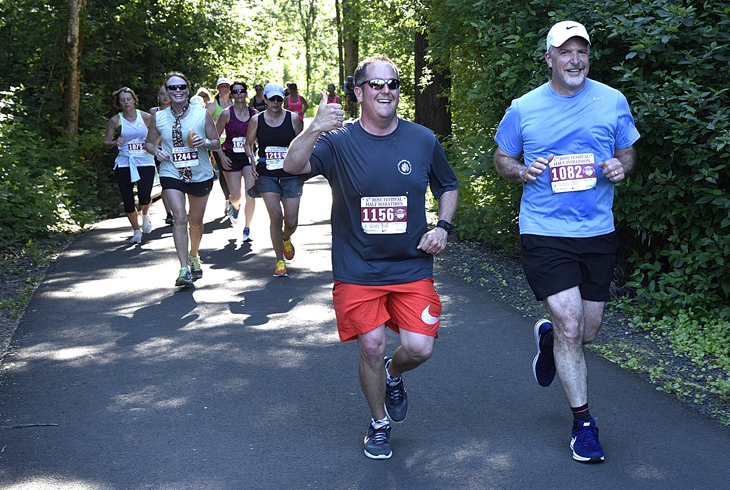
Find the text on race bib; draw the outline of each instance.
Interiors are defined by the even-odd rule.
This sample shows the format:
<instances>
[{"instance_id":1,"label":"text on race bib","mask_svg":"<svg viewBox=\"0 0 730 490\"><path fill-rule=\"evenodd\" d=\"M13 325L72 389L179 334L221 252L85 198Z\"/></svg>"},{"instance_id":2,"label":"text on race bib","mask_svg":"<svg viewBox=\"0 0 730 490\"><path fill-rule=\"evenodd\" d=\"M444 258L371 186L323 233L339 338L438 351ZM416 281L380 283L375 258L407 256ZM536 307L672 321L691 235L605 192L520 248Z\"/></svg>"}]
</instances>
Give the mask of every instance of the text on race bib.
<instances>
[{"instance_id":1,"label":"text on race bib","mask_svg":"<svg viewBox=\"0 0 730 490\"><path fill-rule=\"evenodd\" d=\"M597 180L593 153L586 153L584 154L579 154L555 156L549 165L551 186L554 193L571 192L587 190L595 188Z\"/></svg>"},{"instance_id":2,"label":"text on race bib","mask_svg":"<svg viewBox=\"0 0 730 490\"><path fill-rule=\"evenodd\" d=\"M178 168L186 167L190 167L198 165L198 150L187 147L174 147L173 149L172 160L173 164Z\"/></svg>"},{"instance_id":3,"label":"text on race bib","mask_svg":"<svg viewBox=\"0 0 730 490\"><path fill-rule=\"evenodd\" d=\"M244 153L245 151L244 147L245 145L245 141L246 141L245 137L236 137L232 139L232 144L233 152L236 153Z\"/></svg>"},{"instance_id":4,"label":"text on race bib","mask_svg":"<svg viewBox=\"0 0 730 490\"><path fill-rule=\"evenodd\" d=\"M141 139L135 139L127 142L127 149L129 154L134 155L141 155L146 153L145 145L145 141Z\"/></svg>"},{"instance_id":5,"label":"text on race bib","mask_svg":"<svg viewBox=\"0 0 730 490\"><path fill-rule=\"evenodd\" d=\"M398 234L407 232L407 196L386 196L382 197L361 197L361 224L363 231L367 234Z\"/></svg>"},{"instance_id":6,"label":"text on race bib","mask_svg":"<svg viewBox=\"0 0 730 490\"><path fill-rule=\"evenodd\" d=\"M283 169L283 163L287 153L288 147L272 146L267 146L265 150L266 170L278 170Z\"/></svg>"}]
</instances>

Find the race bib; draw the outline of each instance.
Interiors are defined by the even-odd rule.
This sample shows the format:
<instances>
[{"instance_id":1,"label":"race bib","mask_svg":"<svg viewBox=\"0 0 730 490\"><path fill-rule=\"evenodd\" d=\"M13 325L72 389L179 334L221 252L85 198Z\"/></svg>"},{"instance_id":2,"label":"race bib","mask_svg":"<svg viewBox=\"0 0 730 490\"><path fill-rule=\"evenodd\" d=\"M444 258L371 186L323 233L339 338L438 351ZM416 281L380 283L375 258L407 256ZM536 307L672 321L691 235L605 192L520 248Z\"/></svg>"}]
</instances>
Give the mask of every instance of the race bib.
<instances>
[{"instance_id":1,"label":"race bib","mask_svg":"<svg viewBox=\"0 0 730 490\"><path fill-rule=\"evenodd\" d=\"M361 224L363 231L367 234L399 234L407 232L407 196L392 196L388 197L361 197Z\"/></svg>"},{"instance_id":2,"label":"race bib","mask_svg":"<svg viewBox=\"0 0 730 490\"><path fill-rule=\"evenodd\" d=\"M596 175L596 167L594 163L594 155L591 153L579 154L555 156L549 165L551 186L554 193L572 192L592 189L596 187L597 180Z\"/></svg>"},{"instance_id":3,"label":"race bib","mask_svg":"<svg viewBox=\"0 0 730 490\"><path fill-rule=\"evenodd\" d=\"M287 153L288 147L271 146L267 146L265 150L266 170L278 170L283 169L283 163Z\"/></svg>"},{"instance_id":4,"label":"race bib","mask_svg":"<svg viewBox=\"0 0 730 490\"><path fill-rule=\"evenodd\" d=\"M177 168L190 167L198 165L198 149L192 149L186 146L186 147L173 147L172 162Z\"/></svg>"},{"instance_id":5,"label":"race bib","mask_svg":"<svg viewBox=\"0 0 730 490\"><path fill-rule=\"evenodd\" d=\"M141 139L135 139L127 142L127 149L129 154L137 156L137 155L141 155L146 153L145 145L145 141Z\"/></svg>"},{"instance_id":6,"label":"race bib","mask_svg":"<svg viewBox=\"0 0 730 490\"><path fill-rule=\"evenodd\" d=\"M236 137L232 139L232 144L233 152L236 153L244 153L245 151L244 147L245 143L245 137Z\"/></svg>"}]
</instances>

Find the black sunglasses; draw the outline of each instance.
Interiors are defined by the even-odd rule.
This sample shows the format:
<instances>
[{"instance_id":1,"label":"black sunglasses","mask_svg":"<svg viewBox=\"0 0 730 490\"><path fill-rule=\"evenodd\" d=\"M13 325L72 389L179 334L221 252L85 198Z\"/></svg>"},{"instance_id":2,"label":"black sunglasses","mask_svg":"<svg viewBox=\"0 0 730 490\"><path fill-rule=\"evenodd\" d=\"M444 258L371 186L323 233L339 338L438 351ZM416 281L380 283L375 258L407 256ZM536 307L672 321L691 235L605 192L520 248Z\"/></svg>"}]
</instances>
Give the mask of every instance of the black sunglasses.
<instances>
[{"instance_id":1,"label":"black sunglasses","mask_svg":"<svg viewBox=\"0 0 730 490\"><path fill-rule=\"evenodd\" d=\"M232 95L233 94L238 94L244 93L248 92L244 89L235 89L231 90Z\"/></svg>"},{"instance_id":2,"label":"black sunglasses","mask_svg":"<svg viewBox=\"0 0 730 490\"><path fill-rule=\"evenodd\" d=\"M187 84L179 84L177 85L167 85L166 89L170 91L174 91L181 90L179 91L185 90L189 87L188 86Z\"/></svg>"},{"instance_id":3,"label":"black sunglasses","mask_svg":"<svg viewBox=\"0 0 730 490\"><path fill-rule=\"evenodd\" d=\"M400 79L381 79L377 78L375 79L367 80L359 84L360 88L361 86L367 83L372 89L377 90L382 90L386 84L390 90L395 90L399 89L400 83Z\"/></svg>"},{"instance_id":4,"label":"black sunglasses","mask_svg":"<svg viewBox=\"0 0 730 490\"><path fill-rule=\"evenodd\" d=\"M283 98L278 96L275 96L268 99L269 100L272 102L283 102Z\"/></svg>"}]
</instances>

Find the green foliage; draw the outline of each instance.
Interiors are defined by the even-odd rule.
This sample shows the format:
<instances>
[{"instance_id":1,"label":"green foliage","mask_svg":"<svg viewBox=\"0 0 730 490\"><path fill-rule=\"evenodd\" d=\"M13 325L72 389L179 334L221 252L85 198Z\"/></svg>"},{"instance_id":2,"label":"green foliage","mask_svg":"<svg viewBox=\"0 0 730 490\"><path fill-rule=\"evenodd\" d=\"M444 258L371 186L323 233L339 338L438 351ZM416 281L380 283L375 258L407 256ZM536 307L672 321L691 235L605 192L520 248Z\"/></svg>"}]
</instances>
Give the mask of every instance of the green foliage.
<instances>
[{"instance_id":1,"label":"green foliage","mask_svg":"<svg viewBox=\"0 0 730 490\"><path fill-rule=\"evenodd\" d=\"M722 320L730 317L730 265L725 260L730 254L730 175L726 164L730 153L730 106L726 87L730 74L730 3L708 0L700 3L677 0L657 0L649 3L611 0L597 5L570 1L566 3L547 0L471 2L449 0L426 3L434 30L429 37L435 59L451 70L454 96L451 101L455 124L451 150L462 184L459 219L461 234L504 247L515 243L518 194L513 185L500 178L492 168L493 135L510 101L545 82L550 75L543 58L547 29L558 20L572 19L585 23L592 37L590 77L619 89L627 96L642 138L636 145L639 157L633 176L616 187L615 216L623 247L620 268L635 272L631 283L648 315L677 314L682 310Z\"/></svg>"}]
</instances>

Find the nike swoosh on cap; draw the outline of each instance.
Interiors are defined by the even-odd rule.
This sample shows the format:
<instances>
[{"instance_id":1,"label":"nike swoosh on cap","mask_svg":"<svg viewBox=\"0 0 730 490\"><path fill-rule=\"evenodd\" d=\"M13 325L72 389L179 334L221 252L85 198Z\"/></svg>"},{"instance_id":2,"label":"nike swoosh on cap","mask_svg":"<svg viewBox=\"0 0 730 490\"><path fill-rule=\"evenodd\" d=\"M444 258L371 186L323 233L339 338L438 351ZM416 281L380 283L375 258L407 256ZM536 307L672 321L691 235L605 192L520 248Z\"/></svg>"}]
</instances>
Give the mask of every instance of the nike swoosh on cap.
<instances>
[{"instance_id":1,"label":"nike swoosh on cap","mask_svg":"<svg viewBox=\"0 0 730 490\"><path fill-rule=\"evenodd\" d=\"M423 311L421 315L421 318L423 322L429 325L433 325L437 323L439 321L440 317L435 317L431 315L429 311L430 305L428 305Z\"/></svg>"},{"instance_id":2,"label":"nike swoosh on cap","mask_svg":"<svg viewBox=\"0 0 730 490\"><path fill-rule=\"evenodd\" d=\"M573 26L566 26L566 30L573 29L571 28L579 27L575 25L571 25Z\"/></svg>"}]
</instances>

